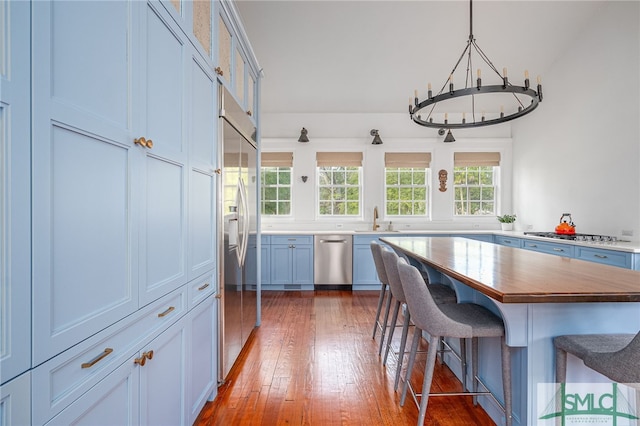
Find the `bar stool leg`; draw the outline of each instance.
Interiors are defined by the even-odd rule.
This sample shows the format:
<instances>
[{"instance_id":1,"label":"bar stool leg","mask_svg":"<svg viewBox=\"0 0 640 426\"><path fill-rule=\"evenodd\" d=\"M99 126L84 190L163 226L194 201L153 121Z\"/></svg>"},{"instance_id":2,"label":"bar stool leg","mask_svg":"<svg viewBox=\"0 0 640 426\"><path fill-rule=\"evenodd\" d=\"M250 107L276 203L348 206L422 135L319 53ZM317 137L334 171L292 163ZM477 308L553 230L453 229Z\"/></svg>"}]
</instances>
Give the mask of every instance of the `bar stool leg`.
<instances>
[{"instance_id":1,"label":"bar stool leg","mask_svg":"<svg viewBox=\"0 0 640 426\"><path fill-rule=\"evenodd\" d=\"M414 334L411 347L410 352L407 368L405 375L405 382L404 384L400 402L400 406L404 406L405 401L412 370L415 362L415 359L419 343L421 338L422 330L416 327L414 330Z\"/></svg>"},{"instance_id":2,"label":"bar stool leg","mask_svg":"<svg viewBox=\"0 0 640 426\"><path fill-rule=\"evenodd\" d=\"M410 321L410 314L408 310L406 310L405 315L401 340L399 349L397 366L394 385L394 391L397 391L402 367L404 358L404 354L406 347L406 343Z\"/></svg>"},{"instance_id":3,"label":"bar stool leg","mask_svg":"<svg viewBox=\"0 0 640 426\"><path fill-rule=\"evenodd\" d=\"M505 335L501 337L502 355L502 364L503 386L505 409L505 422L506 426L512 426L512 398L511 375L511 354L510 347L506 343Z\"/></svg>"},{"instance_id":4,"label":"bar stool leg","mask_svg":"<svg viewBox=\"0 0 640 426\"><path fill-rule=\"evenodd\" d=\"M401 305L401 301L396 301L390 325L390 329L383 359L383 365L386 365L386 363L391 345L395 329L397 323L397 319Z\"/></svg>"},{"instance_id":5,"label":"bar stool leg","mask_svg":"<svg viewBox=\"0 0 640 426\"><path fill-rule=\"evenodd\" d=\"M382 284L381 286L377 308L374 325L373 330L372 339L375 339L376 332L380 323L380 317L384 300L386 293L387 284Z\"/></svg>"},{"instance_id":6,"label":"bar stool leg","mask_svg":"<svg viewBox=\"0 0 640 426\"><path fill-rule=\"evenodd\" d=\"M387 298L383 323L380 340L379 351L379 356L382 352L382 348L384 344L385 337L388 323L388 319L392 300L391 294L389 294Z\"/></svg>"},{"instance_id":7,"label":"bar stool leg","mask_svg":"<svg viewBox=\"0 0 640 426\"><path fill-rule=\"evenodd\" d=\"M556 348L555 352L556 372L556 383L562 383L566 382L567 357L567 352L561 349Z\"/></svg>"},{"instance_id":8,"label":"bar stool leg","mask_svg":"<svg viewBox=\"0 0 640 426\"><path fill-rule=\"evenodd\" d=\"M461 364L463 392L467 390L467 361L466 338L460 338L460 354Z\"/></svg>"},{"instance_id":9,"label":"bar stool leg","mask_svg":"<svg viewBox=\"0 0 640 426\"><path fill-rule=\"evenodd\" d=\"M424 379L420 401L420 407L418 419L418 425L424 424L429 397L433 376L438 348L437 343L440 336L431 336L428 349L427 361L426 362L424 374Z\"/></svg>"},{"instance_id":10,"label":"bar stool leg","mask_svg":"<svg viewBox=\"0 0 640 426\"><path fill-rule=\"evenodd\" d=\"M479 366L479 361L478 338L472 338L472 389L473 393L478 392L478 381L477 381ZM473 397L473 405L476 406L478 398L475 394Z\"/></svg>"}]
</instances>

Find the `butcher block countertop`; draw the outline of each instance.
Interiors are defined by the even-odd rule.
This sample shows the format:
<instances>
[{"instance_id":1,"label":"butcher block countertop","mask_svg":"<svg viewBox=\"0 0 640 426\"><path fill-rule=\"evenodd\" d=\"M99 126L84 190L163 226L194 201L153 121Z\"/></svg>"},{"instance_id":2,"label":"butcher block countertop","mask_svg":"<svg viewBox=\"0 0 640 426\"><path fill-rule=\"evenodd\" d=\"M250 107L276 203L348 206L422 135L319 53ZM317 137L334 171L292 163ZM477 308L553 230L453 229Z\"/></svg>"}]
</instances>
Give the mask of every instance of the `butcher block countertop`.
<instances>
[{"instance_id":1,"label":"butcher block countertop","mask_svg":"<svg viewBox=\"0 0 640 426\"><path fill-rule=\"evenodd\" d=\"M471 287L500 303L569 303L592 302L640 302L640 272L622 268L530 251L457 237L387 237L380 238L385 243L446 275Z\"/></svg>"}]
</instances>

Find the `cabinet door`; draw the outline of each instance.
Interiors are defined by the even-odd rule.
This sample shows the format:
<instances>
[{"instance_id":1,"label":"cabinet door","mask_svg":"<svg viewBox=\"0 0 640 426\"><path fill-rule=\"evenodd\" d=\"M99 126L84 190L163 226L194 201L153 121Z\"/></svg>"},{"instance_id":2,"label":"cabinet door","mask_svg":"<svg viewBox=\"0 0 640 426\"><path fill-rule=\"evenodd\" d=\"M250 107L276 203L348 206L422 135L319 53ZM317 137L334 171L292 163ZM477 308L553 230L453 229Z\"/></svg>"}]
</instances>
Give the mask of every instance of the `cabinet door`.
<instances>
[{"instance_id":1,"label":"cabinet door","mask_svg":"<svg viewBox=\"0 0 640 426\"><path fill-rule=\"evenodd\" d=\"M368 245L354 245L353 250L353 286L377 284L379 286L381 284L378 278L370 246Z\"/></svg>"},{"instance_id":2,"label":"cabinet door","mask_svg":"<svg viewBox=\"0 0 640 426\"><path fill-rule=\"evenodd\" d=\"M278 285L291 284L293 279L293 251L291 245L281 245L271 245L270 255L271 253L271 285Z\"/></svg>"},{"instance_id":3,"label":"cabinet door","mask_svg":"<svg viewBox=\"0 0 640 426\"><path fill-rule=\"evenodd\" d=\"M30 397L31 393L30 378L30 373L28 372L0 386L0 426L23 425L28 425L32 424L31 417L31 410Z\"/></svg>"},{"instance_id":4,"label":"cabinet door","mask_svg":"<svg viewBox=\"0 0 640 426\"><path fill-rule=\"evenodd\" d=\"M132 107L135 103L132 60L141 55L131 37L137 33L137 2L31 2L33 31L32 56L32 128L33 336L33 363L38 364L134 311L138 307L137 230L138 217L136 170L142 158L141 148L134 146L131 125L135 121Z\"/></svg>"},{"instance_id":5,"label":"cabinet door","mask_svg":"<svg viewBox=\"0 0 640 426\"><path fill-rule=\"evenodd\" d=\"M193 424L207 400L211 400L215 396L217 389L217 299L212 295L188 314L190 333L188 357L188 397L187 401L188 415L188 424Z\"/></svg>"},{"instance_id":6,"label":"cabinet door","mask_svg":"<svg viewBox=\"0 0 640 426\"><path fill-rule=\"evenodd\" d=\"M215 169L216 159L215 140L217 122L215 109L217 102L216 93L218 86L214 78L206 68L197 58L193 57L191 63L191 99L189 143L190 149L189 161L190 185L189 266L189 280L215 268L216 260L216 192Z\"/></svg>"},{"instance_id":7,"label":"cabinet door","mask_svg":"<svg viewBox=\"0 0 640 426\"><path fill-rule=\"evenodd\" d=\"M138 135L152 140L152 147L148 143L142 150L144 156L140 172L141 196L140 235L140 304L144 305L187 282L186 254L187 250L187 212L188 146L186 134L185 87L188 77L191 54L190 43L163 7L157 2L141 3L144 8L140 25L141 43L146 54L141 57L139 89L141 96L137 111L140 122Z\"/></svg>"},{"instance_id":8,"label":"cabinet door","mask_svg":"<svg viewBox=\"0 0 640 426\"><path fill-rule=\"evenodd\" d=\"M309 245L296 245L293 249L293 267L292 284L313 285L313 246Z\"/></svg>"},{"instance_id":9,"label":"cabinet door","mask_svg":"<svg viewBox=\"0 0 640 426\"><path fill-rule=\"evenodd\" d=\"M4 383L30 368L31 344L30 340L31 322L31 269L30 200L30 78L30 6L28 2L0 2L0 27L5 39L0 42L0 174L0 262L0 348L0 383Z\"/></svg>"},{"instance_id":10,"label":"cabinet door","mask_svg":"<svg viewBox=\"0 0 640 426\"><path fill-rule=\"evenodd\" d=\"M140 424L139 419L139 375L132 358L124 363L108 376L49 421L46 425L84 425L88 426L103 425L120 425L124 426Z\"/></svg>"},{"instance_id":11,"label":"cabinet door","mask_svg":"<svg viewBox=\"0 0 640 426\"><path fill-rule=\"evenodd\" d=\"M187 330L187 317L183 317L154 340L147 345L140 355L154 353L150 359L148 356L144 366L139 366L140 378L140 424L147 425L166 425L177 426L186 424L186 379Z\"/></svg>"}]
</instances>

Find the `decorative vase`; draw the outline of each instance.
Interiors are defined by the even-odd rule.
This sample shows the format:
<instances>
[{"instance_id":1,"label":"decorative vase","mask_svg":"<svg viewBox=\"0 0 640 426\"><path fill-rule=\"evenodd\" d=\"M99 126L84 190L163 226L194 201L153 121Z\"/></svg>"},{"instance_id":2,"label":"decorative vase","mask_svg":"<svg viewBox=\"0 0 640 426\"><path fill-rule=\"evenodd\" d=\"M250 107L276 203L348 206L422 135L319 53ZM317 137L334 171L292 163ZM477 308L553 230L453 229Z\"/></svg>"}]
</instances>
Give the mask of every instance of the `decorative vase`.
<instances>
[{"instance_id":1,"label":"decorative vase","mask_svg":"<svg viewBox=\"0 0 640 426\"><path fill-rule=\"evenodd\" d=\"M501 223L501 227L503 231L512 231L513 229L513 223Z\"/></svg>"}]
</instances>

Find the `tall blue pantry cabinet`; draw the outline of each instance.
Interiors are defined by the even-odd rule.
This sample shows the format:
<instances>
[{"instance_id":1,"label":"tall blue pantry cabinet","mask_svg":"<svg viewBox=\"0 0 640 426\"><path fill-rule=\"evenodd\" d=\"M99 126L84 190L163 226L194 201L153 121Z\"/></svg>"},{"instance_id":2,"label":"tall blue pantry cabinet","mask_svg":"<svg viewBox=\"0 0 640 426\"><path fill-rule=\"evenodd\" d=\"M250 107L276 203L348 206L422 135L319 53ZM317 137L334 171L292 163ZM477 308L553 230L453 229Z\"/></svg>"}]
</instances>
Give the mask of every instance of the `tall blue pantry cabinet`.
<instances>
[{"instance_id":1,"label":"tall blue pantry cabinet","mask_svg":"<svg viewBox=\"0 0 640 426\"><path fill-rule=\"evenodd\" d=\"M0 72L2 77L0 89L0 230L1 318L0 359L0 425L41 424L192 424L207 400L215 397L217 386L218 267L216 213L218 208L217 107L219 84L227 85L257 124L259 76L256 62L232 2L115 0L102 2L0 0ZM216 70L225 60L219 47L220 23L225 21L230 43L230 72L222 77Z\"/></svg>"}]
</instances>

